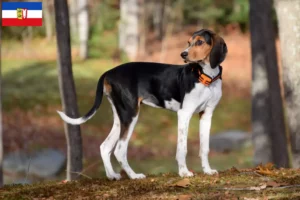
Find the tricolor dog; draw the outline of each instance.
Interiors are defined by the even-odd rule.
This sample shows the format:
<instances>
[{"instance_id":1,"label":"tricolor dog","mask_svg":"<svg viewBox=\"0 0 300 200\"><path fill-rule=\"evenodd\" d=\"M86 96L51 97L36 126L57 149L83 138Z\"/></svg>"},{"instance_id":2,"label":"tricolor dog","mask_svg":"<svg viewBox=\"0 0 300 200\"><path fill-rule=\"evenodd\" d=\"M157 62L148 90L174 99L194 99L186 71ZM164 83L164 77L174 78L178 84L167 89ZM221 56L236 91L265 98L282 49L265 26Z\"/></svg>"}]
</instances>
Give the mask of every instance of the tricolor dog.
<instances>
[{"instance_id":1,"label":"tricolor dog","mask_svg":"<svg viewBox=\"0 0 300 200\"><path fill-rule=\"evenodd\" d=\"M112 107L114 121L113 126L108 136L100 147L100 151L108 178L118 180L121 178L120 174L115 172L112 166L110 158L113 150L116 158L123 169L131 179L138 179L145 178L145 174L135 173L128 163L127 158L127 152L128 144L138 119L141 104L145 104L153 107L163 108L177 112L178 118L178 136L176 158L178 165L179 175L182 177L189 177L194 176L192 172L188 170L186 163L188 129L190 120L194 113L198 113L200 118L199 124L200 126L200 151L199 155L202 161L202 167L205 174L214 174L218 172L211 168L208 160L210 131L212 115L222 95L222 68L220 65L225 59L227 52L227 46L223 39L212 31L203 29L194 33L192 37L188 40L188 47L180 54L186 63L183 65L177 65L146 62L132 62L120 65L104 73L100 78L98 82L94 105L86 115L80 118L73 119L58 111L62 119L69 124L78 125L85 122L94 116L101 103L104 92Z\"/></svg>"}]
</instances>

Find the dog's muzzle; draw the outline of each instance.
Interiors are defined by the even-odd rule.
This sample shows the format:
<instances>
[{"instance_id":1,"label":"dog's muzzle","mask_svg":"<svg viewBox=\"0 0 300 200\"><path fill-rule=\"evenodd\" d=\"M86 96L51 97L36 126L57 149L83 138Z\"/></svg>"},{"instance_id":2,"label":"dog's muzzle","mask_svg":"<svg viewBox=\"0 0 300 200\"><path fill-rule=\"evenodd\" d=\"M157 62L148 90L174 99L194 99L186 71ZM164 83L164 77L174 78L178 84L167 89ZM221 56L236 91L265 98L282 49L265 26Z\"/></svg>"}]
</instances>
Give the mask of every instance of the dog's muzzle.
<instances>
[{"instance_id":1,"label":"dog's muzzle","mask_svg":"<svg viewBox=\"0 0 300 200\"><path fill-rule=\"evenodd\" d=\"M184 59L186 59L188 55L188 52L187 51L183 51L181 54L181 57Z\"/></svg>"}]
</instances>

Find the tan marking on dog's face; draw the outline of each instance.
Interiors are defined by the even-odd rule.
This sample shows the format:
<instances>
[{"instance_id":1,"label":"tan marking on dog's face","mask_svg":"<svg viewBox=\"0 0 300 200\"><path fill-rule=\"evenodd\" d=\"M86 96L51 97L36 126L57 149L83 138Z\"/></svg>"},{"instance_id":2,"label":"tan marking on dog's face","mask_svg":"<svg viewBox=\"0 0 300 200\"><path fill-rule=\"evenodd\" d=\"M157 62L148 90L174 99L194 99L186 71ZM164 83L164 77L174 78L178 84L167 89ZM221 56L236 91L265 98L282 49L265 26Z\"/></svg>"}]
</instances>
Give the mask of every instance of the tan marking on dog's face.
<instances>
[{"instance_id":1,"label":"tan marking on dog's face","mask_svg":"<svg viewBox=\"0 0 300 200\"><path fill-rule=\"evenodd\" d=\"M105 91L106 93L110 93L112 89L111 85L110 85L106 79L105 77L104 81L104 85Z\"/></svg>"},{"instance_id":2,"label":"tan marking on dog's face","mask_svg":"<svg viewBox=\"0 0 300 200\"><path fill-rule=\"evenodd\" d=\"M205 38L201 36L196 36L194 39L190 38L189 41L191 46L190 47L188 51L188 59L191 61L197 61L201 60L205 62L209 62L209 55L212 49L212 45L210 45L205 42ZM203 44L199 44L199 42L201 43Z\"/></svg>"}]
</instances>

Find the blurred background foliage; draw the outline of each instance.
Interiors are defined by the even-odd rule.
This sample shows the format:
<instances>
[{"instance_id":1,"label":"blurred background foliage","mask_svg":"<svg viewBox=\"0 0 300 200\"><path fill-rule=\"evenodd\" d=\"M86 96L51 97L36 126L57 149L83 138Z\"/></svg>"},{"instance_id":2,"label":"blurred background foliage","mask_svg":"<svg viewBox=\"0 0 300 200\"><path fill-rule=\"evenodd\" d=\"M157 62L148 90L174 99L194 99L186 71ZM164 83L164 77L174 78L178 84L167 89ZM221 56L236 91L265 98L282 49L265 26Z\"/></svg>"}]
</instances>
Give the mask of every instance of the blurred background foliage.
<instances>
[{"instance_id":1,"label":"blurred background foliage","mask_svg":"<svg viewBox=\"0 0 300 200\"><path fill-rule=\"evenodd\" d=\"M182 15L182 25L197 25L215 27L219 25L224 26L230 24L237 23L244 31L248 31L249 15L248 17L249 7L248 0L187 0L182 3L182 8L175 15ZM112 31L116 29L120 15L119 0L103 0L99 1L93 0L88 1L90 9L90 40L92 40L103 35L105 31ZM41 27L36 27L28 33L27 27L21 29L18 27L6 27L3 31L3 39L14 39L21 40L24 36L37 37L46 37L45 28ZM171 0L171 5L175 5L179 0ZM50 3L50 9L53 13L53 5ZM165 4L168 0L161 0Z\"/></svg>"}]
</instances>

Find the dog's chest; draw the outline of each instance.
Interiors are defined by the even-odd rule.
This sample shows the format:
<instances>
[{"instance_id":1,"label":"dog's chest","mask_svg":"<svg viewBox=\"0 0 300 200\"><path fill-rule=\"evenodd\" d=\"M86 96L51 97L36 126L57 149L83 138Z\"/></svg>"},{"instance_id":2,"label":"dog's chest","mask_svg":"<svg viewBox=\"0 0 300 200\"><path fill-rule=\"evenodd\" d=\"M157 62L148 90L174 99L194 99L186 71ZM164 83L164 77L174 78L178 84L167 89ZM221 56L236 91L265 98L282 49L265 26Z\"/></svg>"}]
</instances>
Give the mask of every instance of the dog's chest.
<instances>
[{"instance_id":1,"label":"dog's chest","mask_svg":"<svg viewBox=\"0 0 300 200\"><path fill-rule=\"evenodd\" d=\"M200 83L196 83L194 88L188 93L186 94L182 103L182 109L192 110L196 113L198 113L204 110L209 103L211 107L212 106L216 106L222 95L221 86L221 80L219 80L207 87Z\"/></svg>"},{"instance_id":2,"label":"dog's chest","mask_svg":"<svg viewBox=\"0 0 300 200\"><path fill-rule=\"evenodd\" d=\"M220 99L222 94L220 85L222 81L218 81L212 85L208 87L200 83L196 83L194 88L188 93L186 93L183 99L182 106L181 106L180 102L177 101L173 99L164 101L164 107L167 109L174 111L178 111L180 108L189 110L193 110L193 112L198 113L204 110L208 103L211 103L213 107L214 105L213 104L217 104Z\"/></svg>"}]
</instances>

